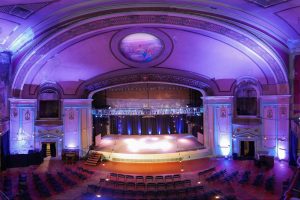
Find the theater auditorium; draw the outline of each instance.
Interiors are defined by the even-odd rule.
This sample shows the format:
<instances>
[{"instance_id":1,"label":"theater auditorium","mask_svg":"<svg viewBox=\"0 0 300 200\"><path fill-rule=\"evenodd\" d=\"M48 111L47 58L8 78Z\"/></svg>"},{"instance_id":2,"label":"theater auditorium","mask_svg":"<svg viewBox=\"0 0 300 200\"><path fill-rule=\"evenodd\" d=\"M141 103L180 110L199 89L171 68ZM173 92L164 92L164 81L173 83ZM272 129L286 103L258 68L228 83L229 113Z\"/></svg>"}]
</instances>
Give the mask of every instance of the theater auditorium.
<instances>
[{"instance_id":1,"label":"theater auditorium","mask_svg":"<svg viewBox=\"0 0 300 200\"><path fill-rule=\"evenodd\" d=\"M248 200L296 200L300 198L300 0L79 0L0 0L0 200L41 200L153 199Z\"/></svg>"}]
</instances>

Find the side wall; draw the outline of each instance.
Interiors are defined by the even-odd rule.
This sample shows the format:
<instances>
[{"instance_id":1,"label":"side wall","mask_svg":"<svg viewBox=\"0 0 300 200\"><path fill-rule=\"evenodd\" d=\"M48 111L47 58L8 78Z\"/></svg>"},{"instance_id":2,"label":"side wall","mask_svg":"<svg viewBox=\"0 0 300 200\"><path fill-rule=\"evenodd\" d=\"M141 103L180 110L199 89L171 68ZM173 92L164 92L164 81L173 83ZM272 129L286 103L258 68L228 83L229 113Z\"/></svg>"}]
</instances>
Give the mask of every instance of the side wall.
<instances>
[{"instance_id":1,"label":"side wall","mask_svg":"<svg viewBox=\"0 0 300 200\"><path fill-rule=\"evenodd\" d=\"M10 110L11 114L10 119L10 154L27 154L29 150L41 149L41 142L57 142L58 156L61 156L61 149L75 149L79 150L80 156L85 155L92 143L92 128L91 99L66 99L62 100L63 104L62 105L63 129L56 125L48 125L44 127L36 125L37 107L37 100L33 99L10 99ZM51 122L51 120L47 120L45 121Z\"/></svg>"}]
</instances>

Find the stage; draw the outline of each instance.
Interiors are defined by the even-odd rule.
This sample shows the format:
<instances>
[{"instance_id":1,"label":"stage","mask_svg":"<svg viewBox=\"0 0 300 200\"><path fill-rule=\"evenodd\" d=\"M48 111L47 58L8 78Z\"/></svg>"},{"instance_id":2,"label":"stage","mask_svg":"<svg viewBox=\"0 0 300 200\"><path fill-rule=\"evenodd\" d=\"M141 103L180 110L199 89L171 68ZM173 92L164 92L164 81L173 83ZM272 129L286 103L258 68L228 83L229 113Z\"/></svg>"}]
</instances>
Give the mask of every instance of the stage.
<instances>
[{"instance_id":1,"label":"stage","mask_svg":"<svg viewBox=\"0 0 300 200\"><path fill-rule=\"evenodd\" d=\"M119 162L137 162L141 163L148 162L173 162L187 160L192 160L204 157L210 155L210 151L193 136L189 134L174 134L170 135L111 135L103 137L99 145L97 145L94 151L96 151L104 155L105 159L112 161Z\"/></svg>"}]
</instances>

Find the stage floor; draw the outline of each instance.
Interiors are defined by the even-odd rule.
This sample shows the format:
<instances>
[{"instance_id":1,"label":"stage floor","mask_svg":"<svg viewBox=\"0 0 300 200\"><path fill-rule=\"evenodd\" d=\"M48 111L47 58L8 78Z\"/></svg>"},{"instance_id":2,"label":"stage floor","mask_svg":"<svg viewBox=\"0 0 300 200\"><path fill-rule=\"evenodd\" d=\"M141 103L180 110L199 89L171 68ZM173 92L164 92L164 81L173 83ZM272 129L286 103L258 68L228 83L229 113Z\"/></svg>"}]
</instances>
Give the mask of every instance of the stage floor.
<instances>
[{"instance_id":1,"label":"stage floor","mask_svg":"<svg viewBox=\"0 0 300 200\"><path fill-rule=\"evenodd\" d=\"M111 135L103 137L99 146L97 146L95 150L100 151L112 151L115 153L126 153L131 154L129 153L137 154L135 153L148 154L174 153L178 152L198 150L206 148L201 143L196 140L198 139L189 134L177 134L175 135Z\"/></svg>"},{"instance_id":2,"label":"stage floor","mask_svg":"<svg viewBox=\"0 0 300 200\"><path fill-rule=\"evenodd\" d=\"M172 135L111 135L103 137L100 143L94 150L104 155L104 157L108 160L120 162L173 162L183 160L191 160L196 159L207 156L210 152L204 147L205 146L196 140L198 139L189 134L176 134Z\"/></svg>"}]
</instances>

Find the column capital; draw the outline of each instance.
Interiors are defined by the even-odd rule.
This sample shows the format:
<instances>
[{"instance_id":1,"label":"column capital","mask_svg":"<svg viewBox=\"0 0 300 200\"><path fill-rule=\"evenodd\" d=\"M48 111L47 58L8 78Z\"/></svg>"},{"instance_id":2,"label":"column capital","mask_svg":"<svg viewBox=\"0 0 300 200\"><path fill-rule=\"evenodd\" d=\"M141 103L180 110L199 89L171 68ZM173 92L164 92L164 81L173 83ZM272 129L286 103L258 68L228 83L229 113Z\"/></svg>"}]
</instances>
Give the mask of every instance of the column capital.
<instances>
[{"instance_id":1,"label":"column capital","mask_svg":"<svg viewBox=\"0 0 300 200\"><path fill-rule=\"evenodd\" d=\"M233 100L234 96L206 96L202 97L202 98L205 104L229 104L233 102Z\"/></svg>"},{"instance_id":2,"label":"column capital","mask_svg":"<svg viewBox=\"0 0 300 200\"><path fill-rule=\"evenodd\" d=\"M61 99L62 102L64 107L91 107L91 106L93 99Z\"/></svg>"},{"instance_id":3,"label":"column capital","mask_svg":"<svg viewBox=\"0 0 300 200\"><path fill-rule=\"evenodd\" d=\"M289 104L291 96L292 95L264 95L260 96L260 98L263 103L269 103L284 104Z\"/></svg>"}]
</instances>

